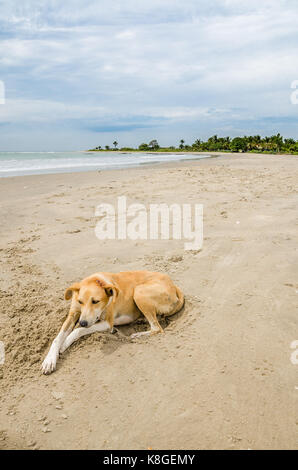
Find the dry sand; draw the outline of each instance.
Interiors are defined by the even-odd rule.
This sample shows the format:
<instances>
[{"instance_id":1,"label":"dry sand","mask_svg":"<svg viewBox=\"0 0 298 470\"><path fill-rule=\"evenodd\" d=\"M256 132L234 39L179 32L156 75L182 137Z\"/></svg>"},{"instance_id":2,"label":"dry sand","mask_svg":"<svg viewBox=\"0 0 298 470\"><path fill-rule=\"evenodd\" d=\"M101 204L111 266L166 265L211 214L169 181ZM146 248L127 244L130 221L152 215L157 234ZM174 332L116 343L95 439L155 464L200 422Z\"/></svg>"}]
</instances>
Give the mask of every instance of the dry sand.
<instances>
[{"instance_id":1,"label":"dry sand","mask_svg":"<svg viewBox=\"0 0 298 470\"><path fill-rule=\"evenodd\" d=\"M297 338L297 265L297 205L298 158L294 156L227 155L219 158L164 166L159 165L126 170L7 178L0 181L1 207L1 328L0 338L6 345L6 363L0 367L0 448L79 449L215 449L297 448L298 367L290 362L290 343ZM72 282L97 271L116 271L146 269L167 272L186 294L186 306L182 314L164 324L165 334L131 342L127 335L134 331L148 329L145 322L122 328L115 334L95 334L74 344L60 359L57 371L49 376L41 376L40 365L67 312L68 304L63 298L64 289ZM200 253L184 252L183 241L99 241L95 236L94 206L102 202L115 203L119 195L127 195L128 202L151 203L204 203L204 244Z\"/></svg>"}]
</instances>

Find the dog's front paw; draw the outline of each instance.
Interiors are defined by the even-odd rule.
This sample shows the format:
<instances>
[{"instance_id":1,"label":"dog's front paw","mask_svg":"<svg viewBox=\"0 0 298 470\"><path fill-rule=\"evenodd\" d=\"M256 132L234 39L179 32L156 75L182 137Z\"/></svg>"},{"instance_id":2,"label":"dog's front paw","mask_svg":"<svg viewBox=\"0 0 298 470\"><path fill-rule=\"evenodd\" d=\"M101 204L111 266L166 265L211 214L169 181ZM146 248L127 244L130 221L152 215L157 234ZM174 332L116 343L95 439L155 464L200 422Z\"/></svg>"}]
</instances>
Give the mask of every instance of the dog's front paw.
<instances>
[{"instance_id":1,"label":"dog's front paw","mask_svg":"<svg viewBox=\"0 0 298 470\"><path fill-rule=\"evenodd\" d=\"M56 365L58 357L57 354L55 354L50 351L44 360L41 367L43 374L47 374L46 375L51 373L56 369Z\"/></svg>"}]
</instances>

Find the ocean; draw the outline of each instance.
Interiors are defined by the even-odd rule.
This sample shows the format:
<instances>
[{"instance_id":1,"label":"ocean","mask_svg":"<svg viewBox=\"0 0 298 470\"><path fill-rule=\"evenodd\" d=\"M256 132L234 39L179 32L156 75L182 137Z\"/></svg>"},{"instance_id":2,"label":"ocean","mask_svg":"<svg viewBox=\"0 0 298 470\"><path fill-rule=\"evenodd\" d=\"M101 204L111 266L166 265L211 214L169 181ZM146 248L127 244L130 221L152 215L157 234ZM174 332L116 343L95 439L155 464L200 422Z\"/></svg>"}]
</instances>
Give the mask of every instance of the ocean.
<instances>
[{"instance_id":1,"label":"ocean","mask_svg":"<svg viewBox=\"0 0 298 470\"><path fill-rule=\"evenodd\" d=\"M4 177L28 175L58 173L65 173L85 171L114 169L118 169L130 167L136 167L140 165L158 163L206 158L210 157L210 155L195 155L179 153L166 153L162 154L150 153L127 153L112 151L114 152L87 152L82 151L78 152L0 152L0 177Z\"/></svg>"}]
</instances>

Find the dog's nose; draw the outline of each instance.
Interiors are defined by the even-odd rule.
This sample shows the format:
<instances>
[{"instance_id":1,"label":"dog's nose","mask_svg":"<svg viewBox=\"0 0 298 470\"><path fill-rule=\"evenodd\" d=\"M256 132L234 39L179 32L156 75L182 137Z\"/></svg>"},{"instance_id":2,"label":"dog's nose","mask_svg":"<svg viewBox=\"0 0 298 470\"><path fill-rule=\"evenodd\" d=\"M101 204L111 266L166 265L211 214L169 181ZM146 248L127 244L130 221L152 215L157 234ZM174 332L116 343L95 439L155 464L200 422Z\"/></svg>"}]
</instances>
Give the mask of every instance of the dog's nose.
<instances>
[{"instance_id":1,"label":"dog's nose","mask_svg":"<svg viewBox=\"0 0 298 470\"><path fill-rule=\"evenodd\" d=\"M80 324L80 326L85 327L87 327L88 323L87 321L83 320L79 322Z\"/></svg>"}]
</instances>

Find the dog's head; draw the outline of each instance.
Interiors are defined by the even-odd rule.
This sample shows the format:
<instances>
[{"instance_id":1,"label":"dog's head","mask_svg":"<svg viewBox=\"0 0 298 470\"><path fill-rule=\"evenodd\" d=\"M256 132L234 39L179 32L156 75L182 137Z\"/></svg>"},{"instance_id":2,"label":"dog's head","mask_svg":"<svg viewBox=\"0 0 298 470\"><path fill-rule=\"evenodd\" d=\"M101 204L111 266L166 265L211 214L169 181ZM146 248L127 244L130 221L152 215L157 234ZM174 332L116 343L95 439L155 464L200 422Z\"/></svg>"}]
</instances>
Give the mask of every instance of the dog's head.
<instances>
[{"instance_id":1,"label":"dog's head","mask_svg":"<svg viewBox=\"0 0 298 470\"><path fill-rule=\"evenodd\" d=\"M74 284L67 288L65 292L65 299L68 300L72 298L77 308L81 309L81 314L79 320L80 325L83 327L90 327L99 320L104 311L111 302L114 302L118 294L118 289L114 286L106 283L99 278L93 277Z\"/></svg>"}]
</instances>

